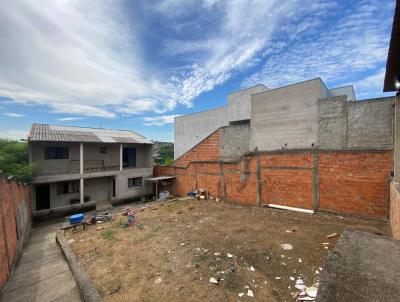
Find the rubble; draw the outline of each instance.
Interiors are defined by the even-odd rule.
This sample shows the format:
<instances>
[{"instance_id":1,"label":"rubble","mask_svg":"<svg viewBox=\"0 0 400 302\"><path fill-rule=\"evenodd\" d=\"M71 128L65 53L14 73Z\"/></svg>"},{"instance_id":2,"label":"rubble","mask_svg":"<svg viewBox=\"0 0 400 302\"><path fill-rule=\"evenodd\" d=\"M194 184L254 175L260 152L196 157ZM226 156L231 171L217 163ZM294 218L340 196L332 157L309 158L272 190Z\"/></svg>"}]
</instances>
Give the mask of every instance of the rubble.
<instances>
[{"instance_id":1,"label":"rubble","mask_svg":"<svg viewBox=\"0 0 400 302\"><path fill-rule=\"evenodd\" d=\"M247 294L248 297L254 297L254 294L252 290L248 289Z\"/></svg>"}]
</instances>

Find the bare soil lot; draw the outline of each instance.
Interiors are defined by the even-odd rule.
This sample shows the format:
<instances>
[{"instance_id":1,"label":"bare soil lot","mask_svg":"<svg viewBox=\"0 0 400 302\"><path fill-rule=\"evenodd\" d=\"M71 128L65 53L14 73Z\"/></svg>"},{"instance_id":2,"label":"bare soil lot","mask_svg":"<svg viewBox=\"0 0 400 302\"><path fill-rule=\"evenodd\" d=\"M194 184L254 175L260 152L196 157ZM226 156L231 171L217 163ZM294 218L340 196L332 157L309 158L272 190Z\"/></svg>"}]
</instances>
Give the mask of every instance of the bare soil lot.
<instances>
[{"instance_id":1,"label":"bare soil lot","mask_svg":"<svg viewBox=\"0 0 400 302\"><path fill-rule=\"evenodd\" d=\"M327 238L329 234L336 232L340 234L346 228L359 229L388 236L390 229L386 222L319 213L312 215L278 210L245 206L208 200L185 200L169 202L135 210L137 223L131 227L123 227L127 216L117 215L115 221L88 226L85 231L66 232L67 239L73 239L72 247L105 301L286 301L293 301L291 293L297 291L294 287L296 278L301 277L307 286L318 283L320 269L339 237ZM286 243L291 244L294 249L284 250L281 245ZM210 278L215 278L219 284L210 283ZM247 296L249 288L253 292L254 297Z\"/></svg>"}]
</instances>

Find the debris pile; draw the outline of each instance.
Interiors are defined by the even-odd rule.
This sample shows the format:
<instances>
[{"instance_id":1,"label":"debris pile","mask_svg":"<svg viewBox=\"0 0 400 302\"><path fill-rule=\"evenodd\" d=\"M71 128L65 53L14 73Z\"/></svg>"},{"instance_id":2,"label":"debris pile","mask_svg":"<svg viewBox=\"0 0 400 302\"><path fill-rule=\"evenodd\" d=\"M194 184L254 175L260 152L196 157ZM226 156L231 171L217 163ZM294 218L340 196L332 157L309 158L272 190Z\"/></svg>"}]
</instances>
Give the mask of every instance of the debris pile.
<instances>
[{"instance_id":1,"label":"debris pile","mask_svg":"<svg viewBox=\"0 0 400 302\"><path fill-rule=\"evenodd\" d=\"M291 293L292 298L296 301L314 301L317 295L318 291L319 282L314 283L313 285L309 287L305 286L304 281L300 278L298 278L295 282L295 283L294 287L299 290Z\"/></svg>"}]
</instances>

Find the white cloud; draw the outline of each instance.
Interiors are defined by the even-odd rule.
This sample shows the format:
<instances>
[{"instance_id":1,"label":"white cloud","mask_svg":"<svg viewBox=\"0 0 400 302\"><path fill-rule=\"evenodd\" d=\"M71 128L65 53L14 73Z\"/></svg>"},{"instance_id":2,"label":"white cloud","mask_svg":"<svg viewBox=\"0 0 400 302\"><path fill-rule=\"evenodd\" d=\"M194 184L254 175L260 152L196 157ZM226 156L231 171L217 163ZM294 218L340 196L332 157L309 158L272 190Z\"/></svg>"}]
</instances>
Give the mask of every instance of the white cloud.
<instances>
[{"instance_id":1,"label":"white cloud","mask_svg":"<svg viewBox=\"0 0 400 302\"><path fill-rule=\"evenodd\" d=\"M23 117L26 115L17 113L10 112L6 112L6 113L3 114L10 117L14 117L18 118Z\"/></svg>"},{"instance_id":2,"label":"white cloud","mask_svg":"<svg viewBox=\"0 0 400 302\"><path fill-rule=\"evenodd\" d=\"M180 116L178 115L162 115L164 116L145 117L143 118L144 122L143 125L150 126L161 126L167 124L173 123L175 117Z\"/></svg>"},{"instance_id":3,"label":"white cloud","mask_svg":"<svg viewBox=\"0 0 400 302\"><path fill-rule=\"evenodd\" d=\"M334 2L326 0L273 0L229 1L207 0L178 0L138 1L132 9L126 10L127 3L121 0L100 2L95 0L79 1L45 0L41 1L15 0L4 0L0 13L0 95L19 103L45 105L50 107L52 112L106 118L150 112L160 114L174 110L178 103L191 108L194 98L222 84L240 72L254 66L264 60L265 64L260 71L243 81L244 87L262 82L272 87L321 75L324 79L339 78L346 82L346 75L362 70L385 59L387 41L382 38L382 31L391 21L389 17L384 20L376 8L383 7L378 0L360 1L356 12L346 11ZM334 28L324 27L334 13L346 16L339 20Z\"/></svg>"},{"instance_id":4,"label":"white cloud","mask_svg":"<svg viewBox=\"0 0 400 302\"><path fill-rule=\"evenodd\" d=\"M49 106L58 112L110 118L115 117L113 110L130 99L154 96L158 102L157 107L162 111L163 103L159 96L167 96L167 85L150 71L143 60L143 49L135 31L134 16L128 20L124 14L122 2L111 2L85 1L47 1L33 2L25 0L7 0L2 2L0 13L0 35L2 39L0 46L0 95L24 103L33 102Z\"/></svg>"},{"instance_id":5,"label":"white cloud","mask_svg":"<svg viewBox=\"0 0 400 302\"><path fill-rule=\"evenodd\" d=\"M62 118L57 118L58 121L73 121L82 120L85 118L79 117L64 117Z\"/></svg>"},{"instance_id":6,"label":"white cloud","mask_svg":"<svg viewBox=\"0 0 400 302\"><path fill-rule=\"evenodd\" d=\"M392 10L392 5L388 5L383 9L381 1L366 0L360 2L353 11L340 8L332 18L318 21L310 27L305 26L308 30L292 37L280 48L272 49L265 57L265 61L261 69L248 77L242 82L242 86L246 87L261 83L273 88L313 78L320 77L330 85L352 84L353 78L364 78L366 74L375 73L378 68L380 74L373 79L377 81L381 81L383 70L379 68L385 65L389 37L387 33L392 21L388 16ZM358 82L355 86L356 94L360 96L372 91L371 86ZM375 82L373 87L381 93L383 81ZM315 29L310 32L310 28Z\"/></svg>"},{"instance_id":7,"label":"white cloud","mask_svg":"<svg viewBox=\"0 0 400 302\"><path fill-rule=\"evenodd\" d=\"M27 139L28 133L28 131L18 130L3 130L1 131L0 132L0 138L12 140L16 140Z\"/></svg>"}]
</instances>

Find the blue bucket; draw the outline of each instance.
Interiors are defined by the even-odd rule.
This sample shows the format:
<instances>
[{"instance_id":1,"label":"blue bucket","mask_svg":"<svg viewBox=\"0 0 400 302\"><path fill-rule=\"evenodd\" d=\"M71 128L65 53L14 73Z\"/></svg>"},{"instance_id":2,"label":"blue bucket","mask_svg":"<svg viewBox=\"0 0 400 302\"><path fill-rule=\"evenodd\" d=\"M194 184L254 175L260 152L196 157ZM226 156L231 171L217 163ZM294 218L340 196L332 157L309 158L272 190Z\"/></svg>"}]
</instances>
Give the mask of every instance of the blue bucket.
<instances>
[{"instance_id":1,"label":"blue bucket","mask_svg":"<svg viewBox=\"0 0 400 302\"><path fill-rule=\"evenodd\" d=\"M80 213L80 214L71 215L69 218L70 223L71 225L83 222L84 220L84 214Z\"/></svg>"}]
</instances>

